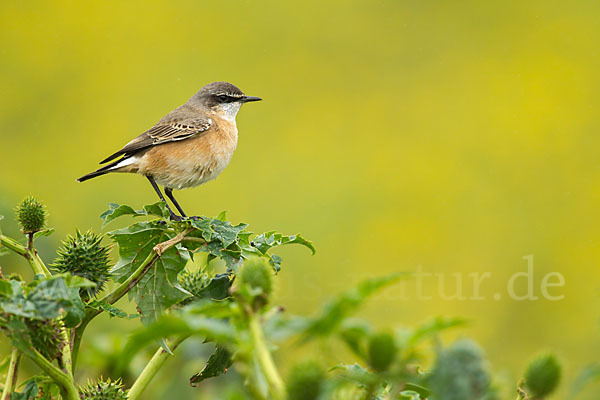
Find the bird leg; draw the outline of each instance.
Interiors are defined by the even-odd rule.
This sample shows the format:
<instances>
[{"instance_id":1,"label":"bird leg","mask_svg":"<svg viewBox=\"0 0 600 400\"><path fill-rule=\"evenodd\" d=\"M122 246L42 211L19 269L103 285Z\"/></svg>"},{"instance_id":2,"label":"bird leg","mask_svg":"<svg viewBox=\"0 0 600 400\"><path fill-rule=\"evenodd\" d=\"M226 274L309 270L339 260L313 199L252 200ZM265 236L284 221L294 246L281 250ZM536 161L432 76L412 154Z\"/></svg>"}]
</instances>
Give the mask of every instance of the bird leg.
<instances>
[{"instance_id":1,"label":"bird leg","mask_svg":"<svg viewBox=\"0 0 600 400\"><path fill-rule=\"evenodd\" d=\"M153 188L158 195L160 199L160 200L164 202L167 208L170 213L171 219L175 221L179 221L183 220L183 217L176 215L169 206L169 205L164 197L153 177L147 174L147 178L151 184ZM174 201L174 203L177 207L179 211L181 211L184 217L186 216L184 215L182 211L178 204ZM166 187L165 189L165 193L166 191L168 195L170 191L170 189L168 193ZM172 193L169 197L173 200Z\"/></svg>"},{"instance_id":2,"label":"bird leg","mask_svg":"<svg viewBox=\"0 0 600 400\"><path fill-rule=\"evenodd\" d=\"M170 199L175 206L183 217L187 218L187 216L180 205L179 205L172 192L172 189L170 188L165 187L164 190L169 199Z\"/></svg>"}]
</instances>

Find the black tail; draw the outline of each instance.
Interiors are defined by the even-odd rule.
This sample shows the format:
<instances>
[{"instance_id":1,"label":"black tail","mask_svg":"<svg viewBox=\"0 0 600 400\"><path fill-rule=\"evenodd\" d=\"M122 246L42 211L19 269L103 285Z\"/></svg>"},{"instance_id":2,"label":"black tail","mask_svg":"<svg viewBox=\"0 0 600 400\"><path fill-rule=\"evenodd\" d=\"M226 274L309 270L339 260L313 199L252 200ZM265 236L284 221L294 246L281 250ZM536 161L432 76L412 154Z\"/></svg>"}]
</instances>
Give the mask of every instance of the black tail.
<instances>
[{"instance_id":1,"label":"black tail","mask_svg":"<svg viewBox=\"0 0 600 400\"><path fill-rule=\"evenodd\" d=\"M106 174L110 172L112 172L113 167L120 163L123 159L119 159L119 160L113 162L107 165L102 167L95 171L87 174L77 179L78 180L76 181L83 182L92 178Z\"/></svg>"}]
</instances>

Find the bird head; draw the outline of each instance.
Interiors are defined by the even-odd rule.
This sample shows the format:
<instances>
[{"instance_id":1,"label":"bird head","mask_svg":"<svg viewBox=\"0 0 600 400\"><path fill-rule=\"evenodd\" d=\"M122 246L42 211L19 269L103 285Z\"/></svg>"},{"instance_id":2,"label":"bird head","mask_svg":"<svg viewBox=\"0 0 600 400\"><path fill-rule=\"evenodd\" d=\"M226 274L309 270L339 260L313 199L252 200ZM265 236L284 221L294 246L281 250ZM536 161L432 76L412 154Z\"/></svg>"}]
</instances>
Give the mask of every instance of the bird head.
<instances>
[{"instance_id":1,"label":"bird head","mask_svg":"<svg viewBox=\"0 0 600 400\"><path fill-rule=\"evenodd\" d=\"M247 96L237 87L227 82L215 82L207 85L200 89L188 102L188 104L199 107L204 108L216 113L226 119L233 121L243 103L263 100L261 98L252 96Z\"/></svg>"}]
</instances>

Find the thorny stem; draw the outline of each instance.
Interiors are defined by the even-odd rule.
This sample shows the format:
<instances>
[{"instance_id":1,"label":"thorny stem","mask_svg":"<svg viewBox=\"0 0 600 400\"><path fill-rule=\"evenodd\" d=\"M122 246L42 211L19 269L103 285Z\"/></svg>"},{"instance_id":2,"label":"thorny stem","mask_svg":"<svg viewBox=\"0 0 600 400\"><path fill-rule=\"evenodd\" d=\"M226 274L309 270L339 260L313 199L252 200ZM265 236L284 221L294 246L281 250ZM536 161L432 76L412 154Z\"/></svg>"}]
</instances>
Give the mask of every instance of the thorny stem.
<instances>
[{"instance_id":1,"label":"thorny stem","mask_svg":"<svg viewBox=\"0 0 600 400\"><path fill-rule=\"evenodd\" d=\"M128 392L128 400L137 400L155 376L158 371L164 364L170 355L161 347L155 353L138 377ZM181 336L168 345L173 351L189 336Z\"/></svg>"},{"instance_id":2,"label":"thorny stem","mask_svg":"<svg viewBox=\"0 0 600 400\"><path fill-rule=\"evenodd\" d=\"M19 351L16 347L13 347L11 354L9 366L3 391L0 400L10 400L13 390L17 380L18 371L18 367L21 355Z\"/></svg>"}]
</instances>

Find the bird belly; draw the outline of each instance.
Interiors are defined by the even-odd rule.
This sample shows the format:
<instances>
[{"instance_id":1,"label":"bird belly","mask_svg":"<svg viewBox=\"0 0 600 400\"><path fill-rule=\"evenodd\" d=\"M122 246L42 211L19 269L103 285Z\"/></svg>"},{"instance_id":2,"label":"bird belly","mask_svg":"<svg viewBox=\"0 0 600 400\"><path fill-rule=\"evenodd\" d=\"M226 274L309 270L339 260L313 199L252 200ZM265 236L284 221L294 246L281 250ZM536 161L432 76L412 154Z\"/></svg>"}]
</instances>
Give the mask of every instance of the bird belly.
<instances>
[{"instance_id":1,"label":"bird belly","mask_svg":"<svg viewBox=\"0 0 600 400\"><path fill-rule=\"evenodd\" d=\"M237 131L234 137L212 137L208 136L164 144L154 147L144 154L140 160L138 173L153 176L157 183L165 187L173 189L181 189L198 186L216 178L225 168L229 163L237 144Z\"/></svg>"}]
</instances>

